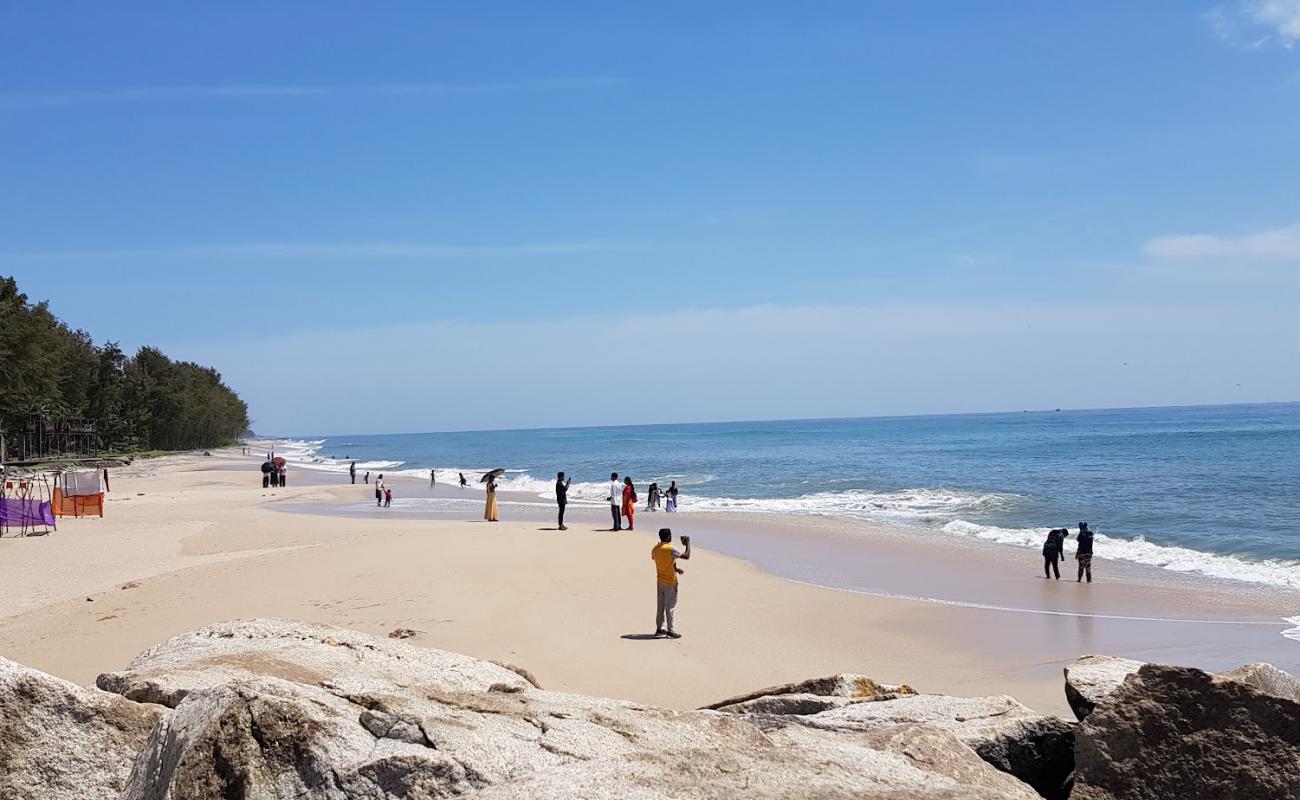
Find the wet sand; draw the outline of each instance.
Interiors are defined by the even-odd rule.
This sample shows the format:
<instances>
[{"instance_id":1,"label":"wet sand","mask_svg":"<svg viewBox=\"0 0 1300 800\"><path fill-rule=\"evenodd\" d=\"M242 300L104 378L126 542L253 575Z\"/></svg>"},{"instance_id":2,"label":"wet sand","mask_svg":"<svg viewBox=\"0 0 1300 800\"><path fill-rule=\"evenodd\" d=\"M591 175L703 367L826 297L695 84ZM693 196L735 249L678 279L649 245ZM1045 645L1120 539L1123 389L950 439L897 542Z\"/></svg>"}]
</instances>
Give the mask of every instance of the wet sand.
<instances>
[{"instance_id":1,"label":"wet sand","mask_svg":"<svg viewBox=\"0 0 1300 800\"><path fill-rule=\"evenodd\" d=\"M50 538L0 540L0 654L85 684L168 636L226 618L276 616L340 625L380 634L401 626L421 631L411 643L523 664L547 687L688 708L760 686L838 671L857 671L934 692L1013 695L1041 710L1066 713L1060 669L1080 653L1101 652L1219 669L1261 659L1297 671L1300 644L1282 637L1283 618L1300 612L1300 595L1198 578L1097 559L1093 585L1042 580L1040 559L1032 551L969 541L939 541L904 530L827 520L728 514L639 514L636 533L610 534L607 508L570 506L568 532L555 531L550 508L537 497L503 497L503 523L481 522L482 492L394 478L395 508L374 509L370 486L347 484L347 476L294 469L287 489L262 490L256 459L234 453L160 460L115 475L106 519L66 520ZM666 523L691 536L698 549L682 580L678 641L642 639L653 627L653 573L648 554L655 529Z\"/></svg>"}]
</instances>

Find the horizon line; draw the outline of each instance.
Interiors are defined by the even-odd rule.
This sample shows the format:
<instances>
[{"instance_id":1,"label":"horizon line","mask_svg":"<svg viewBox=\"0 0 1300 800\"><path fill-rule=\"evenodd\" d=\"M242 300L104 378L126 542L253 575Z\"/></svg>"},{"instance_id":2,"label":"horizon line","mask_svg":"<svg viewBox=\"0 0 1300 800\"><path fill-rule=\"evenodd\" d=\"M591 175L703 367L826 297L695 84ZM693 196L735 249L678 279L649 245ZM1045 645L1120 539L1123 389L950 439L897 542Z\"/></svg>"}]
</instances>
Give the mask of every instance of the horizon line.
<instances>
[{"instance_id":1,"label":"horizon line","mask_svg":"<svg viewBox=\"0 0 1300 800\"><path fill-rule=\"evenodd\" d=\"M1300 405L1300 399L1219 403L1196 403L1169 405L1144 405L1109 407L1054 408L1008 410L943 412L923 414L885 414L850 416L770 418L727 420L705 420L594 425L529 426L525 427L393 432L381 433L331 433L301 434L295 436L253 433L253 438L284 440L362 436L411 436L453 434L496 433L560 430L591 430L625 428L671 427L734 424L740 425L785 422L823 422L867 420L917 419L968 416L989 416L1091 412L1149 411L1154 410Z\"/></svg>"}]
</instances>

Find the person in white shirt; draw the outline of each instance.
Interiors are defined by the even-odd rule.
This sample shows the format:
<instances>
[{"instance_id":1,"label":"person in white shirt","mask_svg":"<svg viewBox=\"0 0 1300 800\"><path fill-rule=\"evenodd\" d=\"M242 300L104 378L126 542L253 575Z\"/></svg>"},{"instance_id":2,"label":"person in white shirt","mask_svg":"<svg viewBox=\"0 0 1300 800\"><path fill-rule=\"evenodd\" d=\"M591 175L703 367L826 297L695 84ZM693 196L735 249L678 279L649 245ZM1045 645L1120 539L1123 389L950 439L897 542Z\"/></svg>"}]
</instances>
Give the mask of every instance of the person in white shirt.
<instances>
[{"instance_id":1,"label":"person in white shirt","mask_svg":"<svg viewBox=\"0 0 1300 800\"><path fill-rule=\"evenodd\" d=\"M621 531L621 508L623 489L623 484L619 482L619 477L617 473L612 473L611 476L609 490L609 500L611 508L613 523L612 531Z\"/></svg>"}]
</instances>

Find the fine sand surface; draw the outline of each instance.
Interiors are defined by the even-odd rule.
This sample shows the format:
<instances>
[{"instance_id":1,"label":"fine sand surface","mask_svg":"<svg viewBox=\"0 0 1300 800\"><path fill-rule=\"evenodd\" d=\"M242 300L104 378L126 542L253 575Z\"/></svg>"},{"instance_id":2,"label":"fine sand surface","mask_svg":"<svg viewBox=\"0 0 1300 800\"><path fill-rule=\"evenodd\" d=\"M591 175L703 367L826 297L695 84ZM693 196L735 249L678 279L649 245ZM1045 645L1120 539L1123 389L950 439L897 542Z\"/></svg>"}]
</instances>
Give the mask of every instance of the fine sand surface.
<instances>
[{"instance_id":1,"label":"fine sand surface","mask_svg":"<svg viewBox=\"0 0 1300 800\"><path fill-rule=\"evenodd\" d=\"M65 519L50 537L0 539L0 655L83 684L175 634L229 618L270 616L339 625L381 635L401 626L419 631L412 643L525 665L545 687L688 709L758 687L839 671L863 672L883 682L906 682L921 691L968 695L1009 693L1040 710L1068 714L1061 688L1061 667L1083 652L1103 652L1219 669L1261 659L1293 671L1300 668L1300 643L1282 637L1283 617L1300 614L1300 595L1098 561L1099 584L1042 581L1034 553L979 543L924 540L900 530L755 515L642 514L637 533L610 533L607 509L570 507L569 531L556 531L547 506L535 497L503 503L503 523L481 522L481 492L399 479L394 509L373 509L370 486L348 486L346 476L294 470L287 489L262 490L256 460L228 450L209 457L180 455L115 471L105 519ZM654 608L652 530L665 523L692 536L696 554L684 567L678 617L681 640L650 640ZM413 514L403 500L436 497ZM934 598L931 603L884 594Z\"/></svg>"}]
</instances>

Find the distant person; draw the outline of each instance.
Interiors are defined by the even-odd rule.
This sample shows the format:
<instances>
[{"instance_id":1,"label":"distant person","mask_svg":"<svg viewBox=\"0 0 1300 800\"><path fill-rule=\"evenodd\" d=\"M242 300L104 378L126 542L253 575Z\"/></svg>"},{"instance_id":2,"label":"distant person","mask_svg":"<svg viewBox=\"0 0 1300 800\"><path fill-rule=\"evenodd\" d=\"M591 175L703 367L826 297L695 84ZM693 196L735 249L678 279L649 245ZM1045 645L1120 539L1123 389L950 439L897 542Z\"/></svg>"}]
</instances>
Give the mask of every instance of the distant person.
<instances>
[{"instance_id":1,"label":"distant person","mask_svg":"<svg viewBox=\"0 0 1300 800\"><path fill-rule=\"evenodd\" d=\"M1093 553L1094 533L1090 529L1087 522L1079 522L1078 542L1076 556L1078 564L1078 575L1077 582L1082 582L1086 573L1087 582L1092 583L1091 565Z\"/></svg>"},{"instance_id":2,"label":"distant person","mask_svg":"<svg viewBox=\"0 0 1300 800\"><path fill-rule=\"evenodd\" d=\"M672 547L672 531L666 527L659 530L659 543L654 546L651 553L656 569L656 581L657 599L655 636L665 636L675 639L680 638L680 634L675 631L675 609L678 597L678 575L683 574L683 570L676 566L676 559L688 560L691 556L690 536L680 536L685 549L682 553Z\"/></svg>"},{"instance_id":3,"label":"distant person","mask_svg":"<svg viewBox=\"0 0 1300 800\"><path fill-rule=\"evenodd\" d=\"M270 475L275 466L268 460L263 462L261 466L262 478L262 488L269 488L270 484Z\"/></svg>"},{"instance_id":4,"label":"distant person","mask_svg":"<svg viewBox=\"0 0 1300 800\"><path fill-rule=\"evenodd\" d=\"M665 508L666 512L677 512L678 490L675 481L671 481L670 486L666 492Z\"/></svg>"},{"instance_id":5,"label":"distant person","mask_svg":"<svg viewBox=\"0 0 1300 800\"><path fill-rule=\"evenodd\" d=\"M467 480L463 473L458 473L459 477L459 488L463 489L467 487Z\"/></svg>"},{"instance_id":6,"label":"distant person","mask_svg":"<svg viewBox=\"0 0 1300 800\"><path fill-rule=\"evenodd\" d=\"M1051 579L1054 572L1056 581L1060 579L1059 560L1063 559L1063 551L1064 541L1068 533L1068 529L1053 529L1049 532L1043 547L1045 578Z\"/></svg>"},{"instance_id":7,"label":"distant person","mask_svg":"<svg viewBox=\"0 0 1300 800\"><path fill-rule=\"evenodd\" d=\"M349 470L350 478L352 484L355 484L356 470L356 462L354 461L350 463Z\"/></svg>"},{"instance_id":8,"label":"distant person","mask_svg":"<svg viewBox=\"0 0 1300 800\"><path fill-rule=\"evenodd\" d=\"M278 470L279 485L283 487L287 486L287 465L281 465Z\"/></svg>"},{"instance_id":9,"label":"distant person","mask_svg":"<svg viewBox=\"0 0 1300 800\"><path fill-rule=\"evenodd\" d=\"M486 501L484 518L488 521L493 522L499 521L498 506L496 496L496 490L495 477L488 477L486 489Z\"/></svg>"},{"instance_id":10,"label":"distant person","mask_svg":"<svg viewBox=\"0 0 1300 800\"><path fill-rule=\"evenodd\" d=\"M430 471L430 487L431 489L435 488L436 482L436 471L432 468Z\"/></svg>"},{"instance_id":11,"label":"distant person","mask_svg":"<svg viewBox=\"0 0 1300 800\"><path fill-rule=\"evenodd\" d=\"M384 507L386 508L391 507L393 495L392 491L390 487L385 487L384 494Z\"/></svg>"},{"instance_id":12,"label":"distant person","mask_svg":"<svg viewBox=\"0 0 1300 800\"><path fill-rule=\"evenodd\" d=\"M270 476L271 487L275 488L279 486L279 473L278 466L272 462Z\"/></svg>"},{"instance_id":13,"label":"distant person","mask_svg":"<svg viewBox=\"0 0 1300 800\"><path fill-rule=\"evenodd\" d=\"M374 485L374 491L377 507L381 505L383 500L385 487L382 480L382 474L376 478Z\"/></svg>"},{"instance_id":14,"label":"distant person","mask_svg":"<svg viewBox=\"0 0 1300 800\"><path fill-rule=\"evenodd\" d=\"M629 532L634 530L634 519L635 505L638 499L631 477L625 477L622 492L622 503L621 507L622 515L626 517L627 521L627 529Z\"/></svg>"},{"instance_id":15,"label":"distant person","mask_svg":"<svg viewBox=\"0 0 1300 800\"><path fill-rule=\"evenodd\" d=\"M566 479L565 473L561 471L557 473L557 478L555 486L556 500L558 508L558 530L563 531L567 529L564 523L564 518L567 501L567 492L572 483L571 478Z\"/></svg>"},{"instance_id":16,"label":"distant person","mask_svg":"<svg viewBox=\"0 0 1300 800\"><path fill-rule=\"evenodd\" d=\"M648 489L648 494L647 511L654 511L659 503L660 495L660 491L656 482L652 482Z\"/></svg>"},{"instance_id":17,"label":"distant person","mask_svg":"<svg viewBox=\"0 0 1300 800\"><path fill-rule=\"evenodd\" d=\"M609 495L607 499L610 504L613 523L612 531L620 531L622 527L621 522L621 511L622 493L623 487L620 483L618 474L615 472L611 474L609 489Z\"/></svg>"},{"instance_id":18,"label":"distant person","mask_svg":"<svg viewBox=\"0 0 1300 800\"><path fill-rule=\"evenodd\" d=\"M364 475L364 481L367 485L369 484L370 472L366 471Z\"/></svg>"}]
</instances>

